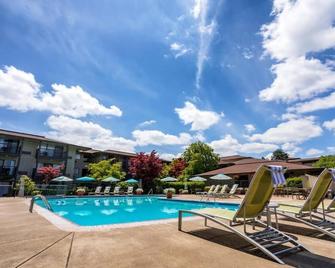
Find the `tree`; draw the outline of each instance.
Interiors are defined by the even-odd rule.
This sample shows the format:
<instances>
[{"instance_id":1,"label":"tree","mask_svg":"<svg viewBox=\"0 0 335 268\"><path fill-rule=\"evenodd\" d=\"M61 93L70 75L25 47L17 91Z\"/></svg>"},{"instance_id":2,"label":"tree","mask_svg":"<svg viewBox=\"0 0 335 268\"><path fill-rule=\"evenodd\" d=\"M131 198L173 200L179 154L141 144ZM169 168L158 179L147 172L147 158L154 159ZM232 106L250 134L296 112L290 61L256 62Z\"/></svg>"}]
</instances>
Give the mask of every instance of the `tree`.
<instances>
[{"instance_id":1,"label":"tree","mask_svg":"<svg viewBox=\"0 0 335 268\"><path fill-rule=\"evenodd\" d=\"M162 167L162 169L159 176L160 178L164 178L168 176L170 176L171 165L167 163L164 163Z\"/></svg>"},{"instance_id":2,"label":"tree","mask_svg":"<svg viewBox=\"0 0 335 268\"><path fill-rule=\"evenodd\" d=\"M288 154L281 149L276 149L278 150L275 150L272 154L271 160L284 160L284 161L288 160L289 156Z\"/></svg>"},{"instance_id":3,"label":"tree","mask_svg":"<svg viewBox=\"0 0 335 268\"><path fill-rule=\"evenodd\" d=\"M62 166L58 167L47 166L45 167L41 167L37 169L37 173L43 176L43 182L48 183L54 178L59 176L60 175L60 171L62 168Z\"/></svg>"},{"instance_id":4,"label":"tree","mask_svg":"<svg viewBox=\"0 0 335 268\"><path fill-rule=\"evenodd\" d=\"M176 158L178 159L175 159L171 162L170 167L169 175L176 178L180 177L187 166L187 164L184 159L180 158Z\"/></svg>"},{"instance_id":5,"label":"tree","mask_svg":"<svg viewBox=\"0 0 335 268\"><path fill-rule=\"evenodd\" d=\"M114 159L111 159L107 160L103 160L99 162L89 164L88 168L90 176L94 177L94 178L102 180L103 179L111 176L119 179L123 179L125 177L126 173L122 171L122 163L120 162L113 163Z\"/></svg>"},{"instance_id":6,"label":"tree","mask_svg":"<svg viewBox=\"0 0 335 268\"><path fill-rule=\"evenodd\" d=\"M158 156L156 151L153 150L150 154L145 154L144 152L138 153L135 157L131 159L130 166L129 170L131 175L138 179L142 179L142 186L145 191L148 191L149 189L154 187L154 183L153 182L154 178L158 178L160 174L163 166L161 161Z\"/></svg>"},{"instance_id":7,"label":"tree","mask_svg":"<svg viewBox=\"0 0 335 268\"><path fill-rule=\"evenodd\" d=\"M324 156L321 156L319 160L315 163L313 165L314 167L325 168L334 168L335 166L335 155L328 155Z\"/></svg>"},{"instance_id":8,"label":"tree","mask_svg":"<svg viewBox=\"0 0 335 268\"><path fill-rule=\"evenodd\" d=\"M214 153L214 149L205 143L199 141L189 145L183 154L182 157L187 164L187 166L183 172L185 177L188 177L193 175L198 174L211 170L216 169L218 165L220 159L218 155Z\"/></svg>"}]
</instances>

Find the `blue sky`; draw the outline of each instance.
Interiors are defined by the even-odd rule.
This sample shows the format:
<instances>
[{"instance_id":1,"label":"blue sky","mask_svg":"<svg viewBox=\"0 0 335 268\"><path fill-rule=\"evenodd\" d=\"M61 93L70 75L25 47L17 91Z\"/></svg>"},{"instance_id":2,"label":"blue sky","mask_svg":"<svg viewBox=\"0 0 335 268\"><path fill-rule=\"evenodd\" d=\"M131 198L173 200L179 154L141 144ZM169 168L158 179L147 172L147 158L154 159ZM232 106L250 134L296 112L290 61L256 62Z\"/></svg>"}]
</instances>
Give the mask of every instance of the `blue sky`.
<instances>
[{"instance_id":1,"label":"blue sky","mask_svg":"<svg viewBox=\"0 0 335 268\"><path fill-rule=\"evenodd\" d=\"M175 157L191 142L198 140L207 142L221 155L239 154L258 156L266 156L278 147L296 156L311 156L334 153L335 115L335 52L335 3L331 0L316 4L312 0L298 1L281 0L273 1L208 1L204 0L180 1L80 1L0 1L0 128L42 134L65 141L102 149L114 149L130 151L148 151L155 149L165 158Z\"/></svg>"}]
</instances>

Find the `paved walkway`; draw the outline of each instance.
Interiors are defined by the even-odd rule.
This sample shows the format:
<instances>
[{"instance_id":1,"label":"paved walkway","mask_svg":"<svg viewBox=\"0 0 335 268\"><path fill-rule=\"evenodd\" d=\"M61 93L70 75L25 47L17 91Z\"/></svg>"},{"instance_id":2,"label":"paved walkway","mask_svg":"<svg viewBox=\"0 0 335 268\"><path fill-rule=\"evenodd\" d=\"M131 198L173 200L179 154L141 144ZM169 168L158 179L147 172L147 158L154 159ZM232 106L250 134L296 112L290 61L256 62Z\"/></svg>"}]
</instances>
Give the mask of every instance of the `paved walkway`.
<instances>
[{"instance_id":1,"label":"paved walkway","mask_svg":"<svg viewBox=\"0 0 335 268\"><path fill-rule=\"evenodd\" d=\"M24 199L2 198L0 202L0 267L46 267L50 268L57 267L207 267L285 267L267 259L263 256L255 256L254 253L248 251L248 245L238 237L230 232L219 229L214 224L210 224L211 228L204 227L202 220L184 222L184 232L177 231L177 223L171 223L145 226L97 232L90 232L72 233L61 231L36 213L30 214ZM316 233L308 228L292 227L292 223L281 221L280 227L285 231L290 233L313 252L313 254L303 252L286 257L284 261L294 267L335 267L335 241L315 237Z\"/></svg>"}]
</instances>

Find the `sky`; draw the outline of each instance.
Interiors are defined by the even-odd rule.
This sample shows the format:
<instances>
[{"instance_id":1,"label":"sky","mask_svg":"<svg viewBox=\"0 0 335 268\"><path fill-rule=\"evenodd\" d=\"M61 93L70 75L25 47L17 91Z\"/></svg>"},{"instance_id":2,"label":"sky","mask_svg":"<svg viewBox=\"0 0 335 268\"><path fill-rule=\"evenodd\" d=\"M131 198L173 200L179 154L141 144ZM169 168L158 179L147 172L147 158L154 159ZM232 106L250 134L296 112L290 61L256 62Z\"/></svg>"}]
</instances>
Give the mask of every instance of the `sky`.
<instances>
[{"instance_id":1,"label":"sky","mask_svg":"<svg viewBox=\"0 0 335 268\"><path fill-rule=\"evenodd\" d=\"M179 156L190 143L200 140L209 144L221 156L237 154L259 157L268 155L280 147L292 156L309 157L335 153L335 0L267 0L251 1L197 0L87 1L38 1L0 0L0 128L43 135L63 141L98 149L110 149L135 152L156 150L162 158L169 159Z\"/></svg>"}]
</instances>

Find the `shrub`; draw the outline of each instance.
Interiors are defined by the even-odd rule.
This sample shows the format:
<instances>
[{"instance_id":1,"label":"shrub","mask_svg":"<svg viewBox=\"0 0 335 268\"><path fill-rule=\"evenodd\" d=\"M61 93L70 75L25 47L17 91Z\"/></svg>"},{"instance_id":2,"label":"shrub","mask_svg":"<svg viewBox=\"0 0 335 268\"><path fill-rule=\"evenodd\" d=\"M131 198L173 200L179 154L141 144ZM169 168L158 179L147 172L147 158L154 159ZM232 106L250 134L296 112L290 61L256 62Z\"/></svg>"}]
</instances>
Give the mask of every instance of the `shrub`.
<instances>
[{"instance_id":1,"label":"shrub","mask_svg":"<svg viewBox=\"0 0 335 268\"><path fill-rule=\"evenodd\" d=\"M169 188L170 187L176 189L177 192L180 192L180 190L185 190L185 184L187 188L187 189L193 191L191 192L195 192L196 188L198 191L199 189L201 190L205 187L205 183L203 182L185 182L179 181L177 182L168 182L162 183L162 185L165 189L165 187Z\"/></svg>"},{"instance_id":2,"label":"shrub","mask_svg":"<svg viewBox=\"0 0 335 268\"><path fill-rule=\"evenodd\" d=\"M168 191L171 191L174 195L176 193L176 189L174 188L167 188L162 191L164 192L162 193L167 194Z\"/></svg>"},{"instance_id":3,"label":"shrub","mask_svg":"<svg viewBox=\"0 0 335 268\"><path fill-rule=\"evenodd\" d=\"M208 192L211 187L212 186L205 186L204 189L205 192Z\"/></svg>"},{"instance_id":4,"label":"shrub","mask_svg":"<svg viewBox=\"0 0 335 268\"><path fill-rule=\"evenodd\" d=\"M303 186L302 181L303 183L303 178L299 177L290 177L292 178L288 178L286 181L286 185L289 187L295 187L302 188Z\"/></svg>"},{"instance_id":5,"label":"shrub","mask_svg":"<svg viewBox=\"0 0 335 268\"><path fill-rule=\"evenodd\" d=\"M26 175L24 175L20 177L23 177L24 181L24 194L27 195L32 195L37 193L35 193L36 191L36 186L34 181ZM17 183L16 189L17 188L19 191L20 183Z\"/></svg>"}]
</instances>

